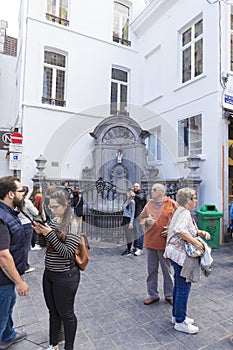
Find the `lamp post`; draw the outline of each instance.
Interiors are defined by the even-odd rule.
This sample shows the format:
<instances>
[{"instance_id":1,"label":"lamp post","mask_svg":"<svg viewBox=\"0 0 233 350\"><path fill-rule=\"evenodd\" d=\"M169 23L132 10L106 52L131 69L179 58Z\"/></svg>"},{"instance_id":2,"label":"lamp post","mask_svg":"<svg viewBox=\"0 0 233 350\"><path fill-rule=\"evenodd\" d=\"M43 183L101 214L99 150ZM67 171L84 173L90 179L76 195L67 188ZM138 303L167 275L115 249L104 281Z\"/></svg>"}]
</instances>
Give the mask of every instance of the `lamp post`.
<instances>
[{"instance_id":1,"label":"lamp post","mask_svg":"<svg viewBox=\"0 0 233 350\"><path fill-rule=\"evenodd\" d=\"M188 167L190 170L190 172L186 179L186 183L187 187L191 187L192 188L196 191L197 195L197 207L198 209L200 204L199 199L199 194L200 184L202 181L200 177L199 170L200 166L199 163L201 160L201 158L197 155L193 154L188 157L187 156L188 163L189 161Z\"/></svg>"},{"instance_id":2,"label":"lamp post","mask_svg":"<svg viewBox=\"0 0 233 350\"><path fill-rule=\"evenodd\" d=\"M43 156L44 155L40 155L37 159L35 159L36 164L37 164L36 168L38 171L34 176L32 179L34 184L39 184L43 186L42 184L45 180L45 175L44 173L45 165L47 161Z\"/></svg>"}]
</instances>

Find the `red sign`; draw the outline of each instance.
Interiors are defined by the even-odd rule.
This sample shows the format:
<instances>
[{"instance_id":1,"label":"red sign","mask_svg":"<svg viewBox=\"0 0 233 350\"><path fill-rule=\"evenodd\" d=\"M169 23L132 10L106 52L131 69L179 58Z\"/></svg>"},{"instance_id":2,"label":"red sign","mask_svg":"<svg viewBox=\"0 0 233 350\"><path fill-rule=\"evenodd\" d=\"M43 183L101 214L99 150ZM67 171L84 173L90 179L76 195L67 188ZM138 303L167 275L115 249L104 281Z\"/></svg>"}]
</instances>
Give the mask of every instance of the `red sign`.
<instances>
[{"instance_id":1,"label":"red sign","mask_svg":"<svg viewBox=\"0 0 233 350\"><path fill-rule=\"evenodd\" d=\"M11 139L12 143L21 144L23 140L23 138L22 134L21 134L18 132L13 132L11 135Z\"/></svg>"}]
</instances>

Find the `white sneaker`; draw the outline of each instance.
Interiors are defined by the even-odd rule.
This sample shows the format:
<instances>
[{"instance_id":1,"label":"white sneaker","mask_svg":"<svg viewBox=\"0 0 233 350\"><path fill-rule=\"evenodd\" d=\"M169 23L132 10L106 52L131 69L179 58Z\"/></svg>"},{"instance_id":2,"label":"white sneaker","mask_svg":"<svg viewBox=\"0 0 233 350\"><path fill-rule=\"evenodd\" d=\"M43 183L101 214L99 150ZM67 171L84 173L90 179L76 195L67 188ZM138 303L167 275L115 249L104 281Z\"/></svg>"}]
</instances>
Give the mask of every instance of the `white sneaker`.
<instances>
[{"instance_id":1,"label":"white sneaker","mask_svg":"<svg viewBox=\"0 0 233 350\"><path fill-rule=\"evenodd\" d=\"M37 244L36 243L34 247L31 247L31 250L41 250L41 247Z\"/></svg>"},{"instance_id":2,"label":"white sneaker","mask_svg":"<svg viewBox=\"0 0 233 350\"><path fill-rule=\"evenodd\" d=\"M139 256L143 254L141 253L143 253L141 249L137 248L137 249L134 254L135 256Z\"/></svg>"},{"instance_id":3,"label":"white sneaker","mask_svg":"<svg viewBox=\"0 0 233 350\"><path fill-rule=\"evenodd\" d=\"M178 331L190 334L194 334L198 333L199 329L198 327L188 323L186 323L186 320L181 323L175 323L174 329Z\"/></svg>"},{"instance_id":4,"label":"white sneaker","mask_svg":"<svg viewBox=\"0 0 233 350\"><path fill-rule=\"evenodd\" d=\"M193 324L194 323L194 319L188 317L187 316L185 320L187 324ZM171 319L172 324L175 324L176 323L175 318L173 315Z\"/></svg>"},{"instance_id":5,"label":"white sneaker","mask_svg":"<svg viewBox=\"0 0 233 350\"><path fill-rule=\"evenodd\" d=\"M58 350L58 345L52 346L54 345L49 345L49 347L45 350Z\"/></svg>"},{"instance_id":6,"label":"white sneaker","mask_svg":"<svg viewBox=\"0 0 233 350\"><path fill-rule=\"evenodd\" d=\"M35 268L31 267L29 269L25 270L25 273L29 273L35 271Z\"/></svg>"}]
</instances>

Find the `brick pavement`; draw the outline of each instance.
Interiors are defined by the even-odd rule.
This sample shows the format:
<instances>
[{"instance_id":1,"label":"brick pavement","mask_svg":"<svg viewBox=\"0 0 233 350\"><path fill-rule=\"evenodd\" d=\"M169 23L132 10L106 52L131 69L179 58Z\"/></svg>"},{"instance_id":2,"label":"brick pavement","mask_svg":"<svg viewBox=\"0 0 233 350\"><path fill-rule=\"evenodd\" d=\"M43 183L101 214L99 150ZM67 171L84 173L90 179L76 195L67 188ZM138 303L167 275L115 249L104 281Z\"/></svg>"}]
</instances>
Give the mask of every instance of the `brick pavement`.
<instances>
[{"instance_id":1,"label":"brick pavement","mask_svg":"<svg viewBox=\"0 0 233 350\"><path fill-rule=\"evenodd\" d=\"M90 261L86 271L82 273L80 285L75 304L76 312L78 319L78 330L75 345L75 350L129 350L133 349L148 350L152 349L159 350L221 350L233 349L230 339L233 334L233 243L226 245L212 251L214 260L211 276L207 278L203 276L199 284L193 284L189 301L188 316L193 317L200 329L199 333L195 335L189 335L175 331L170 321L171 317L171 306L164 301L161 274L160 272L160 302L149 306L144 306L143 301L146 296L146 266L145 255L138 257L122 257L121 253L124 247L98 242L91 242ZM20 343L14 345L9 349L16 350L42 350L46 348L48 343L48 313L44 301L41 286L41 280L43 269L44 251L30 251L31 266L35 267L36 271L25 276L25 280L30 284L30 295L26 297L18 297L14 315L15 325L18 330L24 330L28 332L28 338Z\"/></svg>"}]
</instances>

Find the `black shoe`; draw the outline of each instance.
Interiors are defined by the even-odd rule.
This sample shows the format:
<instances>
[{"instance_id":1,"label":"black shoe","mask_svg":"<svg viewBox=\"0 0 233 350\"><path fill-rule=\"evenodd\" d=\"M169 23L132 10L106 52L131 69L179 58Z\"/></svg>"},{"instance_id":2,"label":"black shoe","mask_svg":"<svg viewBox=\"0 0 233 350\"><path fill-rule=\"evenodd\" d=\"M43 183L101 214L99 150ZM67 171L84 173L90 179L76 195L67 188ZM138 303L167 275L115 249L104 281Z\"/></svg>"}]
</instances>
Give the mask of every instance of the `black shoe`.
<instances>
[{"instance_id":1,"label":"black shoe","mask_svg":"<svg viewBox=\"0 0 233 350\"><path fill-rule=\"evenodd\" d=\"M131 253L127 248L122 254L122 256L127 256L131 255Z\"/></svg>"},{"instance_id":2,"label":"black shoe","mask_svg":"<svg viewBox=\"0 0 233 350\"><path fill-rule=\"evenodd\" d=\"M167 302L171 305L173 305L173 299L171 298L165 298L166 303Z\"/></svg>"},{"instance_id":3,"label":"black shoe","mask_svg":"<svg viewBox=\"0 0 233 350\"><path fill-rule=\"evenodd\" d=\"M27 333L25 332L20 333L16 332L16 335L14 339L8 342L1 341L0 344L0 350L6 349L15 343L19 342L23 340L27 337Z\"/></svg>"}]
</instances>

